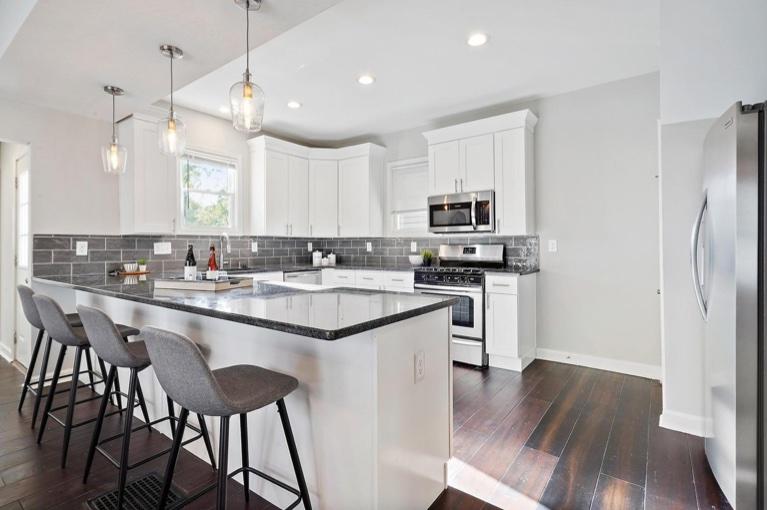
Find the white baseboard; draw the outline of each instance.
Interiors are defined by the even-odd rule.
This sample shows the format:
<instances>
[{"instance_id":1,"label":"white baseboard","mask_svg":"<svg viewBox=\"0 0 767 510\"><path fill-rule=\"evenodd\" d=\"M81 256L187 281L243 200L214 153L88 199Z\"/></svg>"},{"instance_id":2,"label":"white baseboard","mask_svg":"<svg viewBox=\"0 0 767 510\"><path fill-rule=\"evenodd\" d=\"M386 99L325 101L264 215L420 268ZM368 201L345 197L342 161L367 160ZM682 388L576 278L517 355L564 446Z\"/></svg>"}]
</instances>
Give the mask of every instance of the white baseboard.
<instances>
[{"instance_id":1,"label":"white baseboard","mask_svg":"<svg viewBox=\"0 0 767 510\"><path fill-rule=\"evenodd\" d=\"M659 366L601 357L542 348L538 348L536 352L538 359L546 360L582 366L615 372L657 380L661 380L661 367Z\"/></svg>"},{"instance_id":2,"label":"white baseboard","mask_svg":"<svg viewBox=\"0 0 767 510\"><path fill-rule=\"evenodd\" d=\"M6 345L2 344L0 344L0 356L10 363L12 363L14 360L13 354L11 349Z\"/></svg>"},{"instance_id":3,"label":"white baseboard","mask_svg":"<svg viewBox=\"0 0 767 510\"><path fill-rule=\"evenodd\" d=\"M509 370L520 372L524 370L535 358L535 356L513 357L495 355L489 354L489 366Z\"/></svg>"},{"instance_id":4,"label":"white baseboard","mask_svg":"<svg viewBox=\"0 0 767 510\"><path fill-rule=\"evenodd\" d=\"M664 428L702 437L706 437L705 426L705 421L704 417L690 414L666 410L660 415L659 425Z\"/></svg>"}]
</instances>

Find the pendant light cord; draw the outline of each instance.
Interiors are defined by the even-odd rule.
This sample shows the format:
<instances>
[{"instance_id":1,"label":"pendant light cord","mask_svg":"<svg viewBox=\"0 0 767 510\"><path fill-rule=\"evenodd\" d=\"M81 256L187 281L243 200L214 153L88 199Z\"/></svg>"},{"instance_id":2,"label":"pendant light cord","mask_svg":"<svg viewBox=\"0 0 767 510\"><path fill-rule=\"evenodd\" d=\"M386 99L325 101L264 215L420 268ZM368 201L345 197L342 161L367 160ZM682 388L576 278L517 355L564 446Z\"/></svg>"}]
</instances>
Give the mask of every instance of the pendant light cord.
<instances>
[{"instance_id":1,"label":"pendant light cord","mask_svg":"<svg viewBox=\"0 0 767 510\"><path fill-rule=\"evenodd\" d=\"M174 51L171 49L169 58L170 62L170 83L171 87L170 94L170 108L171 118L173 115L174 111L173 92L174 88L173 79L173 69Z\"/></svg>"},{"instance_id":2,"label":"pendant light cord","mask_svg":"<svg viewBox=\"0 0 767 510\"><path fill-rule=\"evenodd\" d=\"M245 13L246 11L246 75L249 77L250 76L249 65L249 47L250 49L249 42L249 8L250 0L246 0ZM248 81L250 80L248 77Z\"/></svg>"},{"instance_id":3,"label":"pendant light cord","mask_svg":"<svg viewBox=\"0 0 767 510\"><path fill-rule=\"evenodd\" d=\"M116 94L112 93L112 121L113 119L112 126L112 142L115 143L116 141L116 133L115 112L115 95Z\"/></svg>"}]
</instances>

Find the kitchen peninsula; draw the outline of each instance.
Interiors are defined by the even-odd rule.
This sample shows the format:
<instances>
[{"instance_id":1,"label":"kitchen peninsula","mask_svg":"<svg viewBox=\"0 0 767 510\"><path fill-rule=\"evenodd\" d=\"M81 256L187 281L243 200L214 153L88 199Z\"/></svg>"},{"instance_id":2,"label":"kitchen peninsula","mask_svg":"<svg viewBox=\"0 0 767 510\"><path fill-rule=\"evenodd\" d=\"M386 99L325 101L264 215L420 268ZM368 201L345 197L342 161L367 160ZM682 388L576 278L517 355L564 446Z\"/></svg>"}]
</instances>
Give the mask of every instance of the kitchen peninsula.
<instances>
[{"instance_id":1,"label":"kitchen peninsula","mask_svg":"<svg viewBox=\"0 0 767 510\"><path fill-rule=\"evenodd\" d=\"M329 509L366 508L427 508L445 487L445 465L450 456L451 420L450 308L455 298L335 287L304 286L313 290L293 288L277 283L256 282L253 287L219 292L169 292L154 288L153 277L128 283L116 276L33 278L35 290L54 296L65 306L83 304L100 308L116 321L139 327L151 325L178 331L196 341L213 369L247 362L292 375L300 381L300 388L286 399L314 507ZM249 415L250 461L278 479L293 482L293 472L276 412L266 409ZM149 367L139 375L152 418L165 414L164 396ZM251 489L280 506L290 502L287 494L259 480ZM192 443L188 448L202 459L207 458L203 444ZM239 444L231 444L231 466L239 466ZM210 430L218 430L211 421Z\"/></svg>"}]
</instances>

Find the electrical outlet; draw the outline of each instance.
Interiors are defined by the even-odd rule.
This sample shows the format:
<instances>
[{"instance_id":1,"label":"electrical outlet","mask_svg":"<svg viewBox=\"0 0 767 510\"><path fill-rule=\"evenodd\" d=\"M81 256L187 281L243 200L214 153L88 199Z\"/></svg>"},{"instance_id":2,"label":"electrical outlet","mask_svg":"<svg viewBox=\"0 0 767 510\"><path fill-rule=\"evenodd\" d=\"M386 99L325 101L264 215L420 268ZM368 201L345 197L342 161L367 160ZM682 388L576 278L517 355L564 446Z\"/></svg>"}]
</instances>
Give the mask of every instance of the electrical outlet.
<instances>
[{"instance_id":1,"label":"electrical outlet","mask_svg":"<svg viewBox=\"0 0 767 510\"><path fill-rule=\"evenodd\" d=\"M372 252L372 243L370 242L366 242L366 251L368 252Z\"/></svg>"},{"instance_id":2,"label":"electrical outlet","mask_svg":"<svg viewBox=\"0 0 767 510\"><path fill-rule=\"evenodd\" d=\"M414 358L414 374L416 383L424 379L425 375L425 352L422 350L420 350L415 353Z\"/></svg>"},{"instance_id":3,"label":"electrical outlet","mask_svg":"<svg viewBox=\"0 0 767 510\"><path fill-rule=\"evenodd\" d=\"M411 253L416 253L417 251L417 242L411 242L410 245L410 249Z\"/></svg>"},{"instance_id":4,"label":"electrical outlet","mask_svg":"<svg viewBox=\"0 0 767 510\"><path fill-rule=\"evenodd\" d=\"M312 242L308 242L307 245L307 250L310 252L312 252L313 246Z\"/></svg>"},{"instance_id":5,"label":"electrical outlet","mask_svg":"<svg viewBox=\"0 0 767 510\"><path fill-rule=\"evenodd\" d=\"M172 254L172 247L170 242L156 242L153 246L153 251L155 255L168 255Z\"/></svg>"},{"instance_id":6,"label":"electrical outlet","mask_svg":"<svg viewBox=\"0 0 767 510\"><path fill-rule=\"evenodd\" d=\"M558 251L558 244L557 240L549 240L548 243L548 251L553 253Z\"/></svg>"},{"instance_id":7,"label":"electrical outlet","mask_svg":"<svg viewBox=\"0 0 767 510\"><path fill-rule=\"evenodd\" d=\"M258 242L254 241L255 242L251 242L251 252L254 253L258 253Z\"/></svg>"},{"instance_id":8,"label":"electrical outlet","mask_svg":"<svg viewBox=\"0 0 767 510\"><path fill-rule=\"evenodd\" d=\"M86 241L77 241L76 244L76 256L87 256L88 252L88 242Z\"/></svg>"}]
</instances>

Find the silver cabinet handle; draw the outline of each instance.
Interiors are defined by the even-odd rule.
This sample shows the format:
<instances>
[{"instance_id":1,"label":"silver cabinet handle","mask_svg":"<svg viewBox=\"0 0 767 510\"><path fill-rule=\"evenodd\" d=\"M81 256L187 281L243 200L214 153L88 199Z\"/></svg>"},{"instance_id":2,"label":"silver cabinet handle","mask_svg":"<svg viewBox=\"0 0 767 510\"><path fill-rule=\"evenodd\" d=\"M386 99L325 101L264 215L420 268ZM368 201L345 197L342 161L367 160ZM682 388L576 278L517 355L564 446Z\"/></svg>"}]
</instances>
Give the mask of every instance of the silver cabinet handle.
<instances>
[{"instance_id":1,"label":"silver cabinet handle","mask_svg":"<svg viewBox=\"0 0 767 510\"><path fill-rule=\"evenodd\" d=\"M496 219L496 232L500 232L500 219Z\"/></svg>"},{"instance_id":2,"label":"silver cabinet handle","mask_svg":"<svg viewBox=\"0 0 767 510\"><path fill-rule=\"evenodd\" d=\"M364 277L363 275L362 279L365 280L373 280L373 278L371 277Z\"/></svg>"},{"instance_id":3,"label":"silver cabinet handle","mask_svg":"<svg viewBox=\"0 0 767 510\"><path fill-rule=\"evenodd\" d=\"M472 198L471 213L471 221L473 230L477 230L477 219L476 215L477 201L477 196L475 193Z\"/></svg>"},{"instance_id":4,"label":"silver cabinet handle","mask_svg":"<svg viewBox=\"0 0 767 510\"><path fill-rule=\"evenodd\" d=\"M463 179L461 178L459 179L460 183L460 191L463 192Z\"/></svg>"},{"instance_id":5,"label":"silver cabinet handle","mask_svg":"<svg viewBox=\"0 0 767 510\"><path fill-rule=\"evenodd\" d=\"M454 179L454 191L457 192L458 190L458 178Z\"/></svg>"},{"instance_id":6,"label":"silver cabinet handle","mask_svg":"<svg viewBox=\"0 0 767 510\"><path fill-rule=\"evenodd\" d=\"M491 284L495 287L510 287L510 284L498 283L494 282Z\"/></svg>"},{"instance_id":7,"label":"silver cabinet handle","mask_svg":"<svg viewBox=\"0 0 767 510\"><path fill-rule=\"evenodd\" d=\"M348 276L338 275L337 274L337 278L342 279L348 279Z\"/></svg>"},{"instance_id":8,"label":"silver cabinet handle","mask_svg":"<svg viewBox=\"0 0 767 510\"><path fill-rule=\"evenodd\" d=\"M486 309L489 310L490 308L490 296L491 295L487 294L485 296L486 305Z\"/></svg>"},{"instance_id":9,"label":"silver cabinet handle","mask_svg":"<svg viewBox=\"0 0 767 510\"><path fill-rule=\"evenodd\" d=\"M404 282L404 279L400 278L392 278L392 281L397 282Z\"/></svg>"},{"instance_id":10,"label":"silver cabinet handle","mask_svg":"<svg viewBox=\"0 0 767 510\"><path fill-rule=\"evenodd\" d=\"M309 233L310 237L312 235L313 227L310 223L309 228Z\"/></svg>"},{"instance_id":11,"label":"silver cabinet handle","mask_svg":"<svg viewBox=\"0 0 767 510\"><path fill-rule=\"evenodd\" d=\"M289 226L290 225L286 224L286 235L289 235Z\"/></svg>"},{"instance_id":12,"label":"silver cabinet handle","mask_svg":"<svg viewBox=\"0 0 767 510\"><path fill-rule=\"evenodd\" d=\"M697 302L703 319L707 321L707 306L700 281L700 273L698 265L698 249L700 229L707 206L707 190L704 194L702 202L693 224L691 236L691 270L693 282L693 286Z\"/></svg>"}]
</instances>

